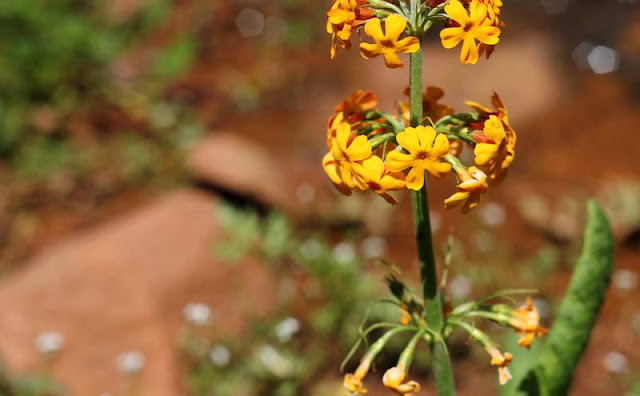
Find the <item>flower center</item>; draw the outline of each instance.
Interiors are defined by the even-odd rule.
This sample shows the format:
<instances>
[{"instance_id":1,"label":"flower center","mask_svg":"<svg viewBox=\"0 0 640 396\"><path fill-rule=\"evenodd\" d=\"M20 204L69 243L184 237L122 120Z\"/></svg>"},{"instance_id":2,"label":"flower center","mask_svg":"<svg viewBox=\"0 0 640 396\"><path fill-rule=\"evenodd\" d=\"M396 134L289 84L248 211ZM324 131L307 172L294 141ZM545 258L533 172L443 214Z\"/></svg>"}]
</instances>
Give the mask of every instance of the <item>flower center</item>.
<instances>
[{"instance_id":1,"label":"flower center","mask_svg":"<svg viewBox=\"0 0 640 396\"><path fill-rule=\"evenodd\" d=\"M428 153L423 151L417 154L416 158L420 160L424 160L428 158Z\"/></svg>"}]
</instances>

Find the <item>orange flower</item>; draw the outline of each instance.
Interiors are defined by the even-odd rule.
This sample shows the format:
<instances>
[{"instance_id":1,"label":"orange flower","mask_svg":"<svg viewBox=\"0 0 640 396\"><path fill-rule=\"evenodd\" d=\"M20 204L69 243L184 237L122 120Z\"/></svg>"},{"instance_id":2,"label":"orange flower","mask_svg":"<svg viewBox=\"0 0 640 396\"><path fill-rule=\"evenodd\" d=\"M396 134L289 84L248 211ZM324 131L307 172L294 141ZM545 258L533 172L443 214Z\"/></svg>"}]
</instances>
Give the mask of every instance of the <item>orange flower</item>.
<instances>
[{"instance_id":1,"label":"orange flower","mask_svg":"<svg viewBox=\"0 0 640 396\"><path fill-rule=\"evenodd\" d=\"M373 156L363 161L362 166L358 166L356 169L358 176L372 191L381 196L389 203L394 205L397 204L397 200L386 192L388 191L399 190L405 187L405 178L403 173L391 173L387 171L381 158L377 156Z\"/></svg>"},{"instance_id":2,"label":"orange flower","mask_svg":"<svg viewBox=\"0 0 640 396\"><path fill-rule=\"evenodd\" d=\"M327 145L330 150L336 138L337 129L340 124L344 122L344 113L340 112L330 117L328 124L327 131Z\"/></svg>"},{"instance_id":3,"label":"orange flower","mask_svg":"<svg viewBox=\"0 0 640 396\"><path fill-rule=\"evenodd\" d=\"M498 183L503 179L515 156L515 134L513 139L509 141L503 124L498 117L494 115L490 115L488 120L485 121L483 133L478 136L481 142L476 144L474 151L475 157L475 161L478 166L486 166L488 179L491 183Z\"/></svg>"},{"instance_id":4,"label":"orange flower","mask_svg":"<svg viewBox=\"0 0 640 396\"><path fill-rule=\"evenodd\" d=\"M344 195L349 196L353 193L351 190L342 180L338 172L338 162L334 158L330 151L323 157L322 161L322 165L323 169L338 191Z\"/></svg>"},{"instance_id":5,"label":"orange flower","mask_svg":"<svg viewBox=\"0 0 640 396\"><path fill-rule=\"evenodd\" d=\"M374 43L360 43L361 54L366 60L383 54L386 66L392 68L400 68L404 66L396 53L412 53L420 50L420 44L418 38L411 36L399 39L406 27L407 21L404 17L393 14L386 18L385 23L385 33L382 32L381 21L377 18L370 19L365 25L364 29L366 34L374 40Z\"/></svg>"},{"instance_id":6,"label":"orange flower","mask_svg":"<svg viewBox=\"0 0 640 396\"><path fill-rule=\"evenodd\" d=\"M364 190L366 186L357 173L358 165L362 161L371 157L372 151L372 147L365 136L361 136L351 137L351 128L349 124L343 122L338 125L336 132L336 137L331 146L331 154L336 162L337 167L336 171L342 183L351 190L356 189Z\"/></svg>"},{"instance_id":7,"label":"orange flower","mask_svg":"<svg viewBox=\"0 0 640 396\"><path fill-rule=\"evenodd\" d=\"M420 391L420 385L416 381L412 381L404 382L406 376L406 372L404 367L400 366L398 367L393 367L387 370L383 376L383 384L388 388L393 391L397 394L401 396L412 396L416 392Z\"/></svg>"},{"instance_id":8,"label":"orange flower","mask_svg":"<svg viewBox=\"0 0 640 396\"><path fill-rule=\"evenodd\" d=\"M548 332L548 329L544 328L539 325L540 320L540 316L530 297L527 297L525 304L512 311L512 319L509 320L509 324L515 329L517 334L521 336L518 341L518 345L526 348L530 347L535 337L540 337L544 335Z\"/></svg>"},{"instance_id":9,"label":"orange flower","mask_svg":"<svg viewBox=\"0 0 640 396\"><path fill-rule=\"evenodd\" d=\"M468 170L461 166L457 166L453 168L458 177L460 182L457 187L459 191L454 194L445 200L444 202L447 209L455 207L463 203L462 213L467 213L479 204L481 195L485 193L488 187L487 182L486 184L487 175L478 168L473 166L468 168Z\"/></svg>"},{"instance_id":10,"label":"orange flower","mask_svg":"<svg viewBox=\"0 0 640 396\"><path fill-rule=\"evenodd\" d=\"M456 47L461 42L463 43L460 58L461 63L466 64L476 64L479 56L478 45L475 40L488 45L494 45L499 42L500 28L491 25L491 20L487 18L488 9L486 5L478 0L472 0L469 6L469 13L459 0L451 0L444 8L446 13L458 26L449 27L442 30L440 35L443 46L448 49Z\"/></svg>"},{"instance_id":11,"label":"orange flower","mask_svg":"<svg viewBox=\"0 0 640 396\"><path fill-rule=\"evenodd\" d=\"M357 90L344 101L335 107L335 112L343 112L347 118L348 117L353 114L359 114L374 109L377 105L378 101L375 93L371 91Z\"/></svg>"},{"instance_id":12,"label":"orange flower","mask_svg":"<svg viewBox=\"0 0 640 396\"><path fill-rule=\"evenodd\" d=\"M489 344L485 344L485 349L489 354L491 358L491 365L498 366L499 376L499 382L503 385L507 383L512 377L508 369L508 367L511 362L513 355L508 352L502 353L495 347Z\"/></svg>"},{"instance_id":13,"label":"orange flower","mask_svg":"<svg viewBox=\"0 0 640 396\"><path fill-rule=\"evenodd\" d=\"M344 49L349 49L351 46L350 39L356 20L356 12L357 0L335 0L327 15L328 16L326 28L327 32L332 35L332 41L330 53L332 59L335 57L338 45Z\"/></svg>"},{"instance_id":14,"label":"orange flower","mask_svg":"<svg viewBox=\"0 0 640 396\"><path fill-rule=\"evenodd\" d=\"M373 17L374 12L372 9L361 6L366 4L366 0L333 0L333 4L327 15L328 16L326 28L327 32L332 35L332 42L330 52L332 60L335 56L339 45L342 49L349 49L351 46L350 39L352 32L360 26L367 20Z\"/></svg>"},{"instance_id":15,"label":"orange flower","mask_svg":"<svg viewBox=\"0 0 640 396\"><path fill-rule=\"evenodd\" d=\"M449 149L449 143L447 138L442 134L436 134L435 128L428 126L419 126L415 128L410 127L397 134L396 139L398 143L409 153L407 154L397 151L393 151L387 154L387 169L393 172L400 172L411 167L406 179L406 186L411 189L416 191L421 189L424 184L424 173L427 171L436 177L440 177L451 170L451 165L442 161L442 157L448 153Z\"/></svg>"},{"instance_id":16,"label":"orange flower","mask_svg":"<svg viewBox=\"0 0 640 396\"><path fill-rule=\"evenodd\" d=\"M373 355L366 355L361 362L353 374L346 374L344 378L343 385L349 392L354 393L367 394L367 389L363 387L362 381L367 374L370 369L373 359Z\"/></svg>"}]
</instances>

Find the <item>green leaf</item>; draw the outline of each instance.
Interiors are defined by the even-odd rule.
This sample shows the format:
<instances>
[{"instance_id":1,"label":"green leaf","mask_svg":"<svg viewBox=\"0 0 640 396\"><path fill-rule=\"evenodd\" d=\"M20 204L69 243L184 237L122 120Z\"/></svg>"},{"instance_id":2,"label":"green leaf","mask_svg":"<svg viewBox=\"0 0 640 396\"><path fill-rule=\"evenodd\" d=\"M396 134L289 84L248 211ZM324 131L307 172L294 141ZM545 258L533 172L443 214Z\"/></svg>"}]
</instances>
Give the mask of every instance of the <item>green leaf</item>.
<instances>
[{"instance_id":1,"label":"green leaf","mask_svg":"<svg viewBox=\"0 0 640 396\"><path fill-rule=\"evenodd\" d=\"M581 256L578 261L568 287L566 294L559 307L557 316L537 362L520 383L516 395L545 396L567 395L570 387L574 371L587 344L605 295L613 268L613 239L609 223L604 213L598 204L593 200L588 202L588 219Z\"/></svg>"}]
</instances>

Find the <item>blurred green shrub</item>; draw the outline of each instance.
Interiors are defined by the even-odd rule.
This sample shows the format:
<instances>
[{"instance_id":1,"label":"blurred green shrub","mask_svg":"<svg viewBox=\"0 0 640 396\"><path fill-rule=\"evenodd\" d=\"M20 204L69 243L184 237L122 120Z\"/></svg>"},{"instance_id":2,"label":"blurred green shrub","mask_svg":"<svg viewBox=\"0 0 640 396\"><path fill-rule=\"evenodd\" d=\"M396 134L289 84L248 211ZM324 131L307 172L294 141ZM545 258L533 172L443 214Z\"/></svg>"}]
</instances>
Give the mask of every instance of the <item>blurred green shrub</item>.
<instances>
[{"instance_id":1,"label":"blurred green shrub","mask_svg":"<svg viewBox=\"0 0 640 396\"><path fill-rule=\"evenodd\" d=\"M266 263L280 282L277 303L270 317L257 319L242 338L193 340L186 339L182 346L189 362L186 384L194 396L239 394L246 395L295 396L314 391L316 384L327 385L321 381L328 373L330 378L336 374L335 368L358 335L359 327L366 313L367 321L397 321L401 315L396 307L386 304L379 304L368 310L371 301L383 295L383 281L362 269L366 261L358 256L356 244L344 241L332 246L323 239L293 227L284 215L277 213L261 216L253 209L241 209L226 203L217 214L219 222L228 236L214 246L213 253L218 259L235 260L249 254L259 257ZM213 345L223 345L232 353L228 364L220 364L210 353ZM298 327L289 335L284 330L293 323ZM389 349L389 354L397 358L398 350Z\"/></svg>"},{"instance_id":2,"label":"blurred green shrub","mask_svg":"<svg viewBox=\"0 0 640 396\"><path fill-rule=\"evenodd\" d=\"M44 375L24 375L16 377L10 376L6 370L2 362L0 362L0 395L5 396L62 396L66 394L62 386L49 377Z\"/></svg>"}]
</instances>

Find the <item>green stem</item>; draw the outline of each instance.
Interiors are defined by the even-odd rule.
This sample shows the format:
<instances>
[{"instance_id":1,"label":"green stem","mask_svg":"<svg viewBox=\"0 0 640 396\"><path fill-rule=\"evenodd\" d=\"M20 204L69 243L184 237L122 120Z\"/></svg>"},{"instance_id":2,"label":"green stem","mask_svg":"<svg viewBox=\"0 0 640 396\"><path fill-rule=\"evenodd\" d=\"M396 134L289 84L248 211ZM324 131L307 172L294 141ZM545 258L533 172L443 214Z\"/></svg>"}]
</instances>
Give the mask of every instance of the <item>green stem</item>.
<instances>
[{"instance_id":1,"label":"green stem","mask_svg":"<svg viewBox=\"0 0 640 396\"><path fill-rule=\"evenodd\" d=\"M415 231L425 307L425 316L430 330L440 336L431 343L432 362L438 395L443 396L450 396L455 395L454 383L450 359L443 335L443 327L444 323L441 300L439 295L434 250L429 215L426 179L425 184L420 190L412 192ZM422 54L420 50L410 55L410 120L413 127L421 125L423 116L422 109ZM418 0L411 0L412 6L416 5Z\"/></svg>"}]
</instances>

